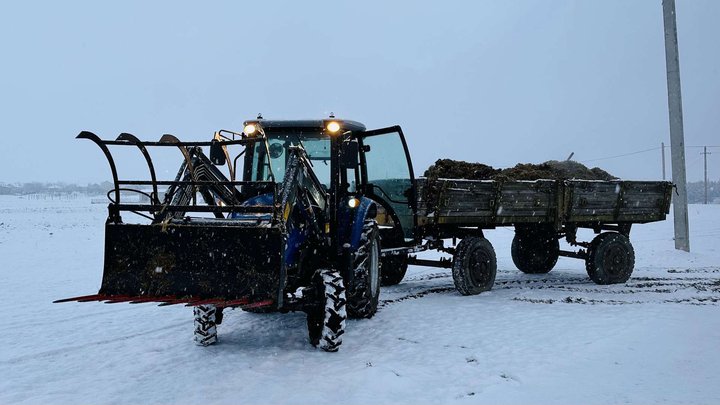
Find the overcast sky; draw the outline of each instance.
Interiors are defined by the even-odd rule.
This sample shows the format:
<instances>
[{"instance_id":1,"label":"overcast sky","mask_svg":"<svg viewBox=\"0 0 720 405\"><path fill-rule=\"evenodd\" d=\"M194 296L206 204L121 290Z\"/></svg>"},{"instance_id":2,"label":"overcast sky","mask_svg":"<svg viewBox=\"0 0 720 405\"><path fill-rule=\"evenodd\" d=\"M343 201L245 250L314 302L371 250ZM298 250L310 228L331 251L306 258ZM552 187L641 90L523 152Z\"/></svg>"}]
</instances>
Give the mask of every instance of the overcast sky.
<instances>
[{"instance_id":1,"label":"overcast sky","mask_svg":"<svg viewBox=\"0 0 720 405\"><path fill-rule=\"evenodd\" d=\"M332 111L339 117L362 121L370 128L399 124L405 129L417 173L439 158L451 158L507 167L517 163L564 159L573 151L576 160L599 166L626 179L661 179L660 142L669 140L661 0L531 1L472 1L463 2L377 1L349 2L183 2L179 1L65 2L9 1L0 5L0 182L37 181L97 182L112 178L99 149L87 141L73 140L78 131L90 130L107 139L128 131L143 139L156 140L165 132L187 140L207 140L217 128L241 129L242 122L262 112L266 119L322 118ZM720 145L720 0L677 0L686 145ZM688 180L702 179L702 149L687 149ZM712 178L720 178L720 148L712 148L708 166ZM145 167L121 167L121 174L145 174ZM593 160L652 148L659 149L622 158Z\"/></svg>"}]
</instances>

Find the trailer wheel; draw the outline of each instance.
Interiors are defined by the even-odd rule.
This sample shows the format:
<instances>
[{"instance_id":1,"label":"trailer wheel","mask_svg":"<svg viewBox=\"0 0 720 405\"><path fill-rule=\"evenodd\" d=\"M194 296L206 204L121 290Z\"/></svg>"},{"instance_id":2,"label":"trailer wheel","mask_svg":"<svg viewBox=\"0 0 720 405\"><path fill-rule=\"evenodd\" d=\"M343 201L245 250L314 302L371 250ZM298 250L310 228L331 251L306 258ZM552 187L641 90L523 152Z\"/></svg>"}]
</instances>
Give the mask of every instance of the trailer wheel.
<instances>
[{"instance_id":1,"label":"trailer wheel","mask_svg":"<svg viewBox=\"0 0 720 405\"><path fill-rule=\"evenodd\" d=\"M549 228L535 227L516 227L515 234L511 247L511 254L513 262L518 269L524 273L529 274L545 274L552 270L556 263L559 257L559 242L553 229Z\"/></svg>"},{"instance_id":2,"label":"trailer wheel","mask_svg":"<svg viewBox=\"0 0 720 405\"><path fill-rule=\"evenodd\" d=\"M342 336L344 332L346 317L346 303L345 288L339 272L327 269L317 271L313 277L313 283L315 294L313 301L307 311L307 323L310 342L314 346L319 347L325 351L332 352L337 351L342 342Z\"/></svg>"},{"instance_id":3,"label":"trailer wheel","mask_svg":"<svg viewBox=\"0 0 720 405\"><path fill-rule=\"evenodd\" d=\"M376 221L372 219L364 222L359 248L353 254L353 277L347 288L347 311L349 318L370 318L377 312L380 290L380 248L378 227Z\"/></svg>"},{"instance_id":4,"label":"trailer wheel","mask_svg":"<svg viewBox=\"0 0 720 405\"><path fill-rule=\"evenodd\" d=\"M383 257L381 261L381 285L386 286L391 286L400 283L406 274L408 267L408 254L401 254L399 255L395 255Z\"/></svg>"},{"instance_id":5,"label":"trailer wheel","mask_svg":"<svg viewBox=\"0 0 720 405\"><path fill-rule=\"evenodd\" d=\"M626 236L619 233L611 232L605 232L595 237L591 243L588 249L586 261L586 268L588 276L597 284L606 285L626 282L630 277L634 269L635 257L634 250L629 240Z\"/></svg>"},{"instance_id":6,"label":"trailer wheel","mask_svg":"<svg viewBox=\"0 0 720 405\"><path fill-rule=\"evenodd\" d=\"M482 237L469 237L461 240L456 249L453 262L452 275L456 289L463 295L475 295L491 289L495 280L497 268L497 262L495 252L490 242L486 239Z\"/></svg>"},{"instance_id":7,"label":"trailer wheel","mask_svg":"<svg viewBox=\"0 0 720 405\"><path fill-rule=\"evenodd\" d=\"M217 308L213 305L199 305L194 307L194 340L197 345L204 346L208 346L217 342L217 325L216 320Z\"/></svg>"}]
</instances>

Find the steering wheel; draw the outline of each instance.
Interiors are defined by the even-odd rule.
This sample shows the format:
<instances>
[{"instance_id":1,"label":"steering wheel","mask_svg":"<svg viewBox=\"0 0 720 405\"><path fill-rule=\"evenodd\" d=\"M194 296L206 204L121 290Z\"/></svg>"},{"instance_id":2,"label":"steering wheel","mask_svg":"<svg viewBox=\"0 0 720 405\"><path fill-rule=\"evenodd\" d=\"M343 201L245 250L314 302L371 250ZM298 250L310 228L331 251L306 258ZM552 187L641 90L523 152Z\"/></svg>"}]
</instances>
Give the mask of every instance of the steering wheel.
<instances>
[{"instance_id":1,"label":"steering wheel","mask_svg":"<svg viewBox=\"0 0 720 405\"><path fill-rule=\"evenodd\" d=\"M284 148L281 142L276 142L269 145L269 150L270 156L272 159L276 159L280 157L284 152Z\"/></svg>"}]
</instances>

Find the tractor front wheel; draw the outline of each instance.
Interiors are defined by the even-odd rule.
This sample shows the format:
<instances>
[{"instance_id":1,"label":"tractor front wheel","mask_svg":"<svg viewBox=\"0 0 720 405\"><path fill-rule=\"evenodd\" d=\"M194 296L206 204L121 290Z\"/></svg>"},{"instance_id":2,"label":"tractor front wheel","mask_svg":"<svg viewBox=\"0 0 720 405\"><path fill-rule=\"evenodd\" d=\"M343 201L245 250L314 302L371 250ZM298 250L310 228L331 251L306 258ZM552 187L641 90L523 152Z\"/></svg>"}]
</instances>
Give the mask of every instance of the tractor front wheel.
<instances>
[{"instance_id":1,"label":"tractor front wheel","mask_svg":"<svg viewBox=\"0 0 720 405\"><path fill-rule=\"evenodd\" d=\"M312 345L328 352L333 352L337 351L342 342L347 315L346 310L346 300L345 289L341 275L338 271L327 269L322 269L317 271L313 277L313 287L314 295L307 311L307 322L309 338Z\"/></svg>"},{"instance_id":2,"label":"tractor front wheel","mask_svg":"<svg viewBox=\"0 0 720 405\"><path fill-rule=\"evenodd\" d=\"M222 321L222 316L217 307L213 305L198 305L193 308L194 316L194 340L197 345L202 346L208 346L217 342L217 324Z\"/></svg>"},{"instance_id":3,"label":"tractor front wheel","mask_svg":"<svg viewBox=\"0 0 720 405\"><path fill-rule=\"evenodd\" d=\"M380 290L380 244L378 227L375 220L365 220L358 248L353 254L353 279L347 286L347 311L349 318L370 318L377 312Z\"/></svg>"}]
</instances>

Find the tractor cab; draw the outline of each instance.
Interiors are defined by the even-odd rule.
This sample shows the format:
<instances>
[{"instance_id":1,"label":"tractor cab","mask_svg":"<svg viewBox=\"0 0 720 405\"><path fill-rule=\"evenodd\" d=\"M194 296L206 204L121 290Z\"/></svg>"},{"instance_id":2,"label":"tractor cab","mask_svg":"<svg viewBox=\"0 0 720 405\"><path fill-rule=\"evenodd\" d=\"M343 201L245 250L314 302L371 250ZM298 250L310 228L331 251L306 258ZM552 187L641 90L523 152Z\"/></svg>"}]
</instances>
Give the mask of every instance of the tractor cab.
<instances>
[{"instance_id":1,"label":"tractor cab","mask_svg":"<svg viewBox=\"0 0 720 405\"><path fill-rule=\"evenodd\" d=\"M396 247L414 243L418 235L414 234L416 222L416 191L411 160L402 129L397 126L368 131L363 124L355 121L331 118L323 120L253 120L245 122L242 136L251 141L245 147L242 169L230 167L231 173L241 173L243 182L273 182L281 186L287 172L293 148L302 148L311 167L310 176L333 201L337 200L339 209L354 208L364 197L377 204L377 219L381 227L384 247ZM270 196L266 194L248 203L268 200ZM211 152L211 156L223 156L221 152Z\"/></svg>"},{"instance_id":2,"label":"tractor cab","mask_svg":"<svg viewBox=\"0 0 720 405\"><path fill-rule=\"evenodd\" d=\"M365 131L364 125L354 121L324 120L292 120L284 121L257 120L245 122L243 133L250 139L262 139L262 141L249 144L246 148L246 153L244 161L243 180L248 181L272 181L282 183L290 156L289 149L295 147L303 148L308 159L311 163L313 171L320 182L329 191L332 187L332 173L331 169L333 153L337 155L343 152L340 148L344 145L347 149L353 134ZM357 156L354 165L350 170L357 170ZM354 186L355 177L353 173L351 177Z\"/></svg>"}]
</instances>

